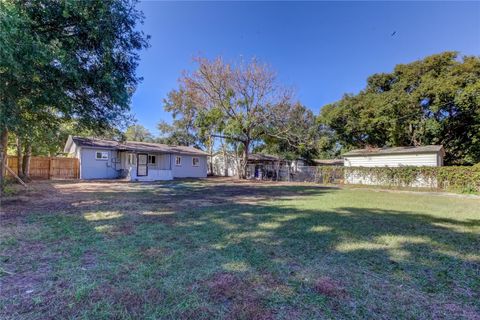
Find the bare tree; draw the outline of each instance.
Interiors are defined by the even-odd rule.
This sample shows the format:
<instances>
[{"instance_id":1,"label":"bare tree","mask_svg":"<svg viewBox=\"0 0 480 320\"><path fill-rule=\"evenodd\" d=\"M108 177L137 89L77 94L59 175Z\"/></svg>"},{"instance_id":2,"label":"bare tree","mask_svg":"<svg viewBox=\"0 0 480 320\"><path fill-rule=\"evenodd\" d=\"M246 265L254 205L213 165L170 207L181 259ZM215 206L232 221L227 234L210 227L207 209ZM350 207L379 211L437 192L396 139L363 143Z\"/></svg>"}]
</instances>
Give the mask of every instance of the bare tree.
<instances>
[{"instance_id":1,"label":"bare tree","mask_svg":"<svg viewBox=\"0 0 480 320\"><path fill-rule=\"evenodd\" d=\"M211 136L223 138L240 143L242 147L240 178L245 178L246 174L248 157L252 142L259 139L266 134L268 119L273 118L277 105L287 104L291 96L291 92L277 83L276 76L270 67L253 59L247 63L243 60L236 64L227 63L220 58L212 60L204 58L196 58L195 61L198 65L198 69L192 72L184 72L179 80L180 88L171 92L165 103L165 110L172 112L176 116L180 115L194 119L193 123L200 128L217 128Z\"/></svg>"}]
</instances>

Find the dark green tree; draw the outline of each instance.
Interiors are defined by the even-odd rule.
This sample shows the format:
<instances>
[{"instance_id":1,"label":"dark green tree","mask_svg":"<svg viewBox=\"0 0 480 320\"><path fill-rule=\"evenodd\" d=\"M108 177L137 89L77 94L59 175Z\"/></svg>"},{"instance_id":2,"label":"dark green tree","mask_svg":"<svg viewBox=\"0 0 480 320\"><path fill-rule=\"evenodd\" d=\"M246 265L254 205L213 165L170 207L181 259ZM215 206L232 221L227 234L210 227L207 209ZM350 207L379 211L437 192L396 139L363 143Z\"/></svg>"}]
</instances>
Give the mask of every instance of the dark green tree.
<instances>
[{"instance_id":1,"label":"dark green tree","mask_svg":"<svg viewBox=\"0 0 480 320\"><path fill-rule=\"evenodd\" d=\"M143 16L135 7L135 1L123 0L101 0L79 1L75 0L55 1L44 0L34 1L19 1L12 0L0 2L0 168L3 168L9 132L22 137L24 128L32 126L41 127L53 122L75 121L79 126L99 132L123 123L129 119L128 115L130 98L140 79L135 73L139 57L137 51L147 46L147 38L137 27L138 23L142 22ZM0 170L0 181L3 181L3 170Z\"/></svg>"},{"instance_id":2,"label":"dark green tree","mask_svg":"<svg viewBox=\"0 0 480 320\"><path fill-rule=\"evenodd\" d=\"M330 130L336 142L332 146L346 149L369 146L379 147L388 146L409 146L435 144L443 144L446 150L445 163L450 164L473 164L480 161L480 56L460 56L455 52L444 52L412 63L397 65L392 73L375 74L368 78L366 88L356 95L346 95L340 101L322 108L318 121L326 130Z\"/></svg>"},{"instance_id":3,"label":"dark green tree","mask_svg":"<svg viewBox=\"0 0 480 320\"><path fill-rule=\"evenodd\" d=\"M303 158L307 160L312 160L318 155L317 146L320 136L320 129L313 112L302 104L296 103L292 105L288 103L275 106L274 111L270 117L266 121L266 134L263 139L263 143L258 149L266 153L278 155L286 159L294 159Z\"/></svg>"},{"instance_id":4,"label":"dark green tree","mask_svg":"<svg viewBox=\"0 0 480 320\"><path fill-rule=\"evenodd\" d=\"M168 123L164 121L160 121L157 127L160 132L160 137L156 139L156 142L170 145L189 146L194 146L198 148L202 148L202 144L197 134L192 129L185 125L183 121L174 120L172 124L168 124Z\"/></svg>"},{"instance_id":5,"label":"dark green tree","mask_svg":"<svg viewBox=\"0 0 480 320\"><path fill-rule=\"evenodd\" d=\"M136 124L128 127L124 134L126 139L126 140L133 141L147 142L151 142L155 141L153 136L149 130L143 126L138 124Z\"/></svg>"}]
</instances>

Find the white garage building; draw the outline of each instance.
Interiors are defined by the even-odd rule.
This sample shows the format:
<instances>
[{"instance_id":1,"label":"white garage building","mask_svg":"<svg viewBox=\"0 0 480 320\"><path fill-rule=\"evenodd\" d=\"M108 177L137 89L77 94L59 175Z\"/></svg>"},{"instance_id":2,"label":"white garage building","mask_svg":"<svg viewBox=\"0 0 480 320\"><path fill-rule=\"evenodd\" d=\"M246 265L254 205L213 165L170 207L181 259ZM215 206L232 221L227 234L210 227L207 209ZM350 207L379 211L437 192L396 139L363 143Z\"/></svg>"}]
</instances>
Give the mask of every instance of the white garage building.
<instances>
[{"instance_id":1,"label":"white garage building","mask_svg":"<svg viewBox=\"0 0 480 320\"><path fill-rule=\"evenodd\" d=\"M439 166L443 166L443 160L445 153L443 146L439 145L427 145L429 146L409 147L377 148L373 149L357 149L343 154L344 164L345 167L390 167L413 166L428 166L432 167Z\"/></svg>"},{"instance_id":2,"label":"white garage building","mask_svg":"<svg viewBox=\"0 0 480 320\"><path fill-rule=\"evenodd\" d=\"M443 159L445 155L445 151L441 145L428 145L430 146L408 147L401 147L351 150L343 155L344 163L344 167L351 168L345 172L345 182L351 184L357 184L380 185L390 184L395 185L399 183L398 181L386 181L376 176L374 172L366 174L362 173L361 167L434 167L443 166ZM421 176L417 176L415 180L409 183L409 187L431 187L436 185L436 179Z\"/></svg>"}]
</instances>

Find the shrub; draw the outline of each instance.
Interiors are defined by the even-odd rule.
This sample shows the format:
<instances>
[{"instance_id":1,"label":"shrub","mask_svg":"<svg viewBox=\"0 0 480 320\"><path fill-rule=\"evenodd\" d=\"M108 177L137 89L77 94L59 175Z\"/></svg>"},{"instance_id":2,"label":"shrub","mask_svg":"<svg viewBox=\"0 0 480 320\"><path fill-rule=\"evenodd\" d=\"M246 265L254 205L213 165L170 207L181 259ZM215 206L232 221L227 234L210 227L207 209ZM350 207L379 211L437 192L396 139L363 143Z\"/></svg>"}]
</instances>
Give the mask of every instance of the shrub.
<instances>
[{"instance_id":1,"label":"shrub","mask_svg":"<svg viewBox=\"0 0 480 320\"><path fill-rule=\"evenodd\" d=\"M443 189L450 190L448 189L470 193L475 192L480 192L480 166L474 166L470 167L462 166L454 166L450 167L439 167L437 176L438 182L439 187Z\"/></svg>"},{"instance_id":2,"label":"shrub","mask_svg":"<svg viewBox=\"0 0 480 320\"><path fill-rule=\"evenodd\" d=\"M345 179L352 181L359 181L370 184L407 187L427 187L471 193L476 192L480 192L480 166L476 165L471 167L463 166L439 167L345 167L344 170Z\"/></svg>"}]
</instances>

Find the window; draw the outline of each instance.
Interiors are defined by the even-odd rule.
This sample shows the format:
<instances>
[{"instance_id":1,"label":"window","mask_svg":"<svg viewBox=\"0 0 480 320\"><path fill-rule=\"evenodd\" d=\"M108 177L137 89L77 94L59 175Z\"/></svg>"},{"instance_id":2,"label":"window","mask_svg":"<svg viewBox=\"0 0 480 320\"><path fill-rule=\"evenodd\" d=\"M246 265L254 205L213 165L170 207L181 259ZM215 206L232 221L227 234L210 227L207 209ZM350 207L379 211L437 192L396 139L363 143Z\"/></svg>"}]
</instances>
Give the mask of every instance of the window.
<instances>
[{"instance_id":1,"label":"window","mask_svg":"<svg viewBox=\"0 0 480 320\"><path fill-rule=\"evenodd\" d=\"M148 155L148 164L156 164L156 156L154 155Z\"/></svg>"},{"instance_id":2,"label":"window","mask_svg":"<svg viewBox=\"0 0 480 320\"><path fill-rule=\"evenodd\" d=\"M180 156L176 156L175 161L175 165L177 166L181 166L181 162L182 158Z\"/></svg>"},{"instance_id":3,"label":"window","mask_svg":"<svg viewBox=\"0 0 480 320\"><path fill-rule=\"evenodd\" d=\"M193 157L192 160L192 165L196 167L197 166L199 166L199 158L197 157Z\"/></svg>"},{"instance_id":4,"label":"window","mask_svg":"<svg viewBox=\"0 0 480 320\"><path fill-rule=\"evenodd\" d=\"M108 152L104 151L97 151L95 154L95 159L98 160L108 160Z\"/></svg>"},{"instance_id":5,"label":"window","mask_svg":"<svg viewBox=\"0 0 480 320\"><path fill-rule=\"evenodd\" d=\"M128 164L132 165L135 164L135 154L131 153L129 154L128 155Z\"/></svg>"}]
</instances>

